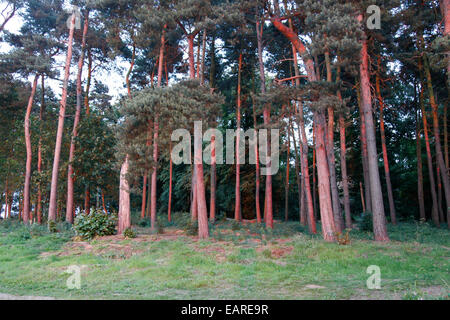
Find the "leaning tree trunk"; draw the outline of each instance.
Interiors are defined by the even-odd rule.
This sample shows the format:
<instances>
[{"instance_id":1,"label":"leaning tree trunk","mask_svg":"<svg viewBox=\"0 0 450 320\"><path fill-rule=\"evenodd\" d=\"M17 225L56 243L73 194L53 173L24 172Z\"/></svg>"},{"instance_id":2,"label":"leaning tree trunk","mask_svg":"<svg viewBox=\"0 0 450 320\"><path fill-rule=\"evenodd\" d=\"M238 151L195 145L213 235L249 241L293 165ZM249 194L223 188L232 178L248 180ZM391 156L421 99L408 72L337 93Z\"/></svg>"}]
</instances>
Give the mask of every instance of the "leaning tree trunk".
<instances>
[{"instance_id":1,"label":"leaning tree trunk","mask_svg":"<svg viewBox=\"0 0 450 320\"><path fill-rule=\"evenodd\" d=\"M29 221L30 209L30 191L32 164L32 148L31 144L30 123L30 117L38 80L39 75L35 75L33 83L32 88L27 107L24 126L25 130L26 154L26 169L25 173L24 194L24 207L23 222L27 225Z\"/></svg>"},{"instance_id":2,"label":"leaning tree trunk","mask_svg":"<svg viewBox=\"0 0 450 320\"><path fill-rule=\"evenodd\" d=\"M342 180L344 195L345 224L347 229L351 229L353 227L352 223L350 203L349 188L347 168L346 157L346 132L345 119L342 113L339 116L340 140L341 147L340 150L341 172L342 176Z\"/></svg>"},{"instance_id":3,"label":"leaning tree trunk","mask_svg":"<svg viewBox=\"0 0 450 320\"><path fill-rule=\"evenodd\" d=\"M367 39L363 39L362 42L360 70L361 84L361 97L362 107L366 128L368 159L368 165L370 184L373 220L374 235L376 241L390 241L387 232L385 212L384 211L383 198L379 173L378 168L378 156L376 144L375 129L372 108L372 100L370 88L369 59ZM358 17L362 21L362 15Z\"/></svg>"},{"instance_id":4,"label":"leaning tree trunk","mask_svg":"<svg viewBox=\"0 0 450 320\"><path fill-rule=\"evenodd\" d=\"M51 185L50 196L50 200L48 218L49 221L56 221L57 207L58 180L61 149L63 134L65 113L66 109L67 93L68 82L70 73L70 67L72 56L72 48L75 24L76 20L76 16L75 11L72 15L70 33L69 32L68 49L66 59L65 68L65 72L63 84L62 97L60 105L60 109L58 123L58 127L57 131L53 165Z\"/></svg>"},{"instance_id":5,"label":"leaning tree trunk","mask_svg":"<svg viewBox=\"0 0 450 320\"><path fill-rule=\"evenodd\" d=\"M74 172L73 168L72 163L74 159L75 149L75 140L78 134L78 127L80 119L81 112L82 98L82 76L84 60L86 40L88 29L89 15L88 11L85 18L82 38L81 51L78 64L77 85L76 110L73 128L69 154L68 175L67 191L66 214L66 221L72 224L74 219L73 214L74 198Z\"/></svg>"},{"instance_id":6,"label":"leaning tree trunk","mask_svg":"<svg viewBox=\"0 0 450 320\"><path fill-rule=\"evenodd\" d=\"M388 194L388 198L390 211L391 221L393 225L397 224L395 207L392 188L388 158L385 133L384 114L384 110L385 106L383 98L381 94L380 79L379 73L377 71L376 78L376 92L378 99L380 110L380 130L382 147L383 155L383 159L385 172L385 176ZM380 57L378 60L378 68L380 68Z\"/></svg>"},{"instance_id":7,"label":"leaning tree trunk","mask_svg":"<svg viewBox=\"0 0 450 320\"><path fill-rule=\"evenodd\" d=\"M304 209L302 205L301 222L304 226L308 223L310 233L316 234L316 227L315 202L315 183L313 183L313 190L311 191L308 157L308 144L305 126L303 108L302 104L298 101L296 104L297 108L295 112L297 117L297 124L299 132L300 141L299 145L300 153L300 165L302 176L302 202L307 204ZM298 78L300 74L298 64L297 49L293 44L292 46L294 70L296 78L295 81L296 87L300 87L300 79ZM315 174L313 170L313 180L315 180ZM290 22L290 29L292 30L291 20ZM314 193L314 197L313 198L312 192Z\"/></svg>"},{"instance_id":8,"label":"leaning tree trunk","mask_svg":"<svg viewBox=\"0 0 450 320\"><path fill-rule=\"evenodd\" d=\"M335 241L336 239L335 230L336 232L333 214L331 199L330 180L325 140L326 121L323 111L319 110L313 110L314 121L314 125L316 132L316 145L319 193L319 199L321 211L322 225L324 239L327 241ZM281 32L295 47L299 54L304 55L306 54L306 49L304 45L299 39L296 33L284 25L279 17L273 18L271 20L275 28ZM315 82L318 80L314 66L314 62L308 56L304 61L309 82Z\"/></svg>"}]
</instances>

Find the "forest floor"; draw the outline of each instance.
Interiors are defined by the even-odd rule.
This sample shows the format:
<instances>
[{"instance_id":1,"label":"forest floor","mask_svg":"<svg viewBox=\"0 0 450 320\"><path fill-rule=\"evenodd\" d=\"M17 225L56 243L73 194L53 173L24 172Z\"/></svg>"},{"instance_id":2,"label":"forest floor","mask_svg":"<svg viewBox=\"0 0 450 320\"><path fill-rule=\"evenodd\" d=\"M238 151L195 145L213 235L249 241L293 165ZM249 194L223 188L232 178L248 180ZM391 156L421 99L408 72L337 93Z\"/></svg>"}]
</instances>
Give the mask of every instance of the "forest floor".
<instances>
[{"instance_id":1,"label":"forest floor","mask_svg":"<svg viewBox=\"0 0 450 320\"><path fill-rule=\"evenodd\" d=\"M310 235L297 223L276 223L274 232L268 232L254 224L240 225L227 221L223 221L211 227L211 240L200 241L187 230L173 225L165 226L163 234L152 234L149 228L135 227L137 238L127 240L121 236L100 237L88 242L79 240L62 224L59 233L48 233L44 227L36 226L26 227L14 222L0 222L0 293L0 299L37 298L78 299L296 299L450 299L450 233L445 227L437 229L426 223L401 223L397 226L389 226L389 233L392 241L388 243L372 242L370 233L354 230L350 232L350 243L343 245L324 242L319 235ZM367 268L372 265L380 266L381 275L381 290L368 290L366 282L368 278ZM81 289L68 289L67 282L71 274L66 272L70 266L79 266Z\"/></svg>"}]
</instances>

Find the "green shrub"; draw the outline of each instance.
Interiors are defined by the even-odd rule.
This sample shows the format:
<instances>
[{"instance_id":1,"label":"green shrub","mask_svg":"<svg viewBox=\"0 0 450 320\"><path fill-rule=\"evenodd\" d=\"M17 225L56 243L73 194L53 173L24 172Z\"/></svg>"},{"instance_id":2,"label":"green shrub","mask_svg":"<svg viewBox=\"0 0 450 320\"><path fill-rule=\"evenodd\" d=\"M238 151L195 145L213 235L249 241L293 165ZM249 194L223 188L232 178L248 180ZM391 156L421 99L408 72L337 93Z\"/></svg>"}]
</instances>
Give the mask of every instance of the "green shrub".
<instances>
[{"instance_id":1,"label":"green shrub","mask_svg":"<svg viewBox=\"0 0 450 320\"><path fill-rule=\"evenodd\" d=\"M366 212L362 214L360 218L357 219L358 225L358 227L360 231L371 232L373 231L373 217L371 212Z\"/></svg>"},{"instance_id":2,"label":"green shrub","mask_svg":"<svg viewBox=\"0 0 450 320\"><path fill-rule=\"evenodd\" d=\"M116 233L116 227L117 219L115 215L109 215L100 210L93 210L90 214L82 213L75 218L74 227L77 236L79 236L84 239L88 239L89 240L97 236L101 236L112 235Z\"/></svg>"},{"instance_id":3,"label":"green shrub","mask_svg":"<svg viewBox=\"0 0 450 320\"><path fill-rule=\"evenodd\" d=\"M127 228L123 233L123 235L124 237L132 239L137 237L137 235L135 231L131 228Z\"/></svg>"},{"instance_id":4,"label":"green shrub","mask_svg":"<svg viewBox=\"0 0 450 320\"><path fill-rule=\"evenodd\" d=\"M48 231L52 233L54 233L58 232L56 222L51 220L52 221L48 221Z\"/></svg>"}]
</instances>

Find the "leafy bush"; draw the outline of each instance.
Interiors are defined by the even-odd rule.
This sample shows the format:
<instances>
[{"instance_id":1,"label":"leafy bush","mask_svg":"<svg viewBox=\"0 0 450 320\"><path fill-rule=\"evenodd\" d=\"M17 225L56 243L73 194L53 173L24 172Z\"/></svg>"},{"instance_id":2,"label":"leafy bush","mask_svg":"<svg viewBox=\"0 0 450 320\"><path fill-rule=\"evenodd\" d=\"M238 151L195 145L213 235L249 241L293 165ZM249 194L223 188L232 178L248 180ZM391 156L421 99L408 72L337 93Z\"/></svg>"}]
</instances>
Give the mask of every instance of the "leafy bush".
<instances>
[{"instance_id":1,"label":"leafy bush","mask_svg":"<svg viewBox=\"0 0 450 320\"><path fill-rule=\"evenodd\" d=\"M123 233L123 235L125 238L129 238L132 239L137 237L137 235L135 231L131 228L127 228Z\"/></svg>"},{"instance_id":2,"label":"leafy bush","mask_svg":"<svg viewBox=\"0 0 450 320\"><path fill-rule=\"evenodd\" d=\"M51 220L52 221L48 221L48 228L49 232L54 233L58 232L56 224L56 222Z\"/></svg>"},{"instance_id":3,"label":"leafy bush","mask_svg":"<svg viewBox=\"0 0 450 320\"><path fill-rule=\"evenodd\" d=\"M373 231L373 222L372 213L370 212L364 212L358 220L357 218L358 226L358 227L360 231L371 232Z\"/></svg>"},{"instance_id":4,"label":"leafy bush","mask_svg":"<svg viewBox=\"0 0 450 320\"><path fill-rule=\"evenodd\" d=\"M115 234L116 230L116 226L117 220L116 216L107 214L100 210L93 210L90 214L82 213L77 216L74 223L74 228L77 236L79 236L84 239L88 239L89 240L97 236L102 236L111 235Z\"/></svg>"}]
</instances>

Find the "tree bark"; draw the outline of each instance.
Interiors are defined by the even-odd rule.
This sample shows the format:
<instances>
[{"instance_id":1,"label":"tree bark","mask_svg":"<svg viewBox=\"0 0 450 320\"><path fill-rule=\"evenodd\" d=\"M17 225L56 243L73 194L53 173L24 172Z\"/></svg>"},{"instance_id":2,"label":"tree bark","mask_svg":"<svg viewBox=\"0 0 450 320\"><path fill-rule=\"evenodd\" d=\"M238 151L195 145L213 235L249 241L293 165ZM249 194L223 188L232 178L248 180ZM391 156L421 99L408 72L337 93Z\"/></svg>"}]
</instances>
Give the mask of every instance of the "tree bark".
<instances>
[{"instance_id":1,"label":"tree bark","mask_svg":"<svg viewBox=\"0 0 450 320\"><path fill-rule=\"evenodd\" d=\"M447 217L450 217L450 180L448 174L448 170L446 167L443 155L442 150L440 135L438 115L438 106L435 97L432 82L431 74L428 59L426 53L423 56L424 63L424 67L429 95L429 98L432 110L433 122L433 129L435 140L435 146L436 158L437 166L439 167L447 205Z\"/></svg>"},{"instance_id":2,"label":"tree bark","mask_svg":"<svg viewBox=\"0 0 450 320\"><path fill-rule=\"evenodd\" d=\"M42 172L42 136L43 116L45 108L45 79L43 74L41 77L41 97L40 116L39 114L40 122L40 133L38 147L38 156L37 169L40 176ZM42 199L41 180L38 184L37 203L36 213L38 225L42 223Z\"/></svg>"},{"instance_id":3,"label":"tree bark","mask_svg":"<svg viewBox=\"0 0 450 320\"><path fill-rule=\"evenodd\" d=\"M32 164L32 148L31 144L30 123L30 117L31 113L39 75L35 75L33 83L32 88L27 107L24 126L25 132L26 154L26 169L25 173L24 194L24 200L23 198L24 208L23 221L25 224L29 224L30 206L30 191Z\"/></svg>"},{"instance_id":4,"label":"tree bark","mask_svg":"<svg viewBox=\"0 0 450 320\"><path fill-rule=\"evenodd\" d=\"M421 135L420 116L417 110L416 111L416 145L417 163L418 185L418 193L419 211L420 221L426 221L425 206L424 201L423 178L423 167L422 158Z\"/></svg>"},{"instance_id":5,"label":"tree bark","mask_svg":"<svg viewBox=\"0 0 450 320\"><path fill-rule=\"evenodd\" d=\"M242 51L239 55L238 68L238 74L237 97L237 108L236 117L237 123L236 146L235 148L236 152L236 174L235 195L235 221L242 221L241 204L240 179L240 148L239 150L240 142L241 118L241 82L242 60Z\"/></svg>"},{"instance_id":6,"label":"tree bark","mask_svg":"<svg viewBox=\"0 0 450 320\"><path fill-rule=\"evenodd\" d=\"M361 95L361 88L359 83L357 90L357 97L360 114L360 118L361 150L361 154L363 171L364 189L364 197L365 209L363 208L364 213L367 211L372 213L371 198L370 183L370 179L368 167L368 155L367 148L366 127L364 113L362 108Z\"/></svg>"},{"instance_id":7,"label":"tree bark","mask_svg":"<svg viewBox=\"0 0 450 320\"><path fill-rule=\"evenodd\" d=\"M378 157L376 144L375 129L372 108L372 100L370 88L369 61L368 46L367 39L363 39L362 42L360 70L362 109L364 114L366 129L367 142L368 160L368 165L370 184L372 207L374 235L376 241L389 241L387 230L380 179L378 168ZM362 15L358 17L362 21Z\"/></svg>"},{"instance_id":8,"label":"tree bark","mask_svg":"<svg viewBox=\"0 0 450 320\"><path fill-rule=\"evenodd\" d=\"M159 125L158 113L156 111L154 120L153 153L153 160L155 164L153 168L152 174L151 185L151 229L155 230L156 226L157 202L157 165L158 161ZM162 83L164 61L165 39L165 30L166 26L165 25L162 32L159 55L157 88L160 88Z\"/></svg>"},{"instance_id":9,"label":"tree bark","mask_svg":"<svg viewBox=\"0 0 450 320\"><path fill-rule=\"evenodd\" d=\"M435 225L439 228L438 200L437 202L436 186L434 176L433 164L432 159L430 141L428 131L428 125L427 114L425 109L424 98L424 86L422 81L420 94L419 97L422 116L423 124L423 128L425 140L427 156L428 171L429 175L430 185L430 190L432 198L432 219ZM419 71L422 71L422 63L419 57Z\"/></svg>"},{"instance_id":10,"label":"tree bark","mask_svg":"<svg viewBox=\"0 0 450 320\"><path fill-rule=\"evenodd\" d=\"M334 110L333 105L327 108L328 114L328 128L326 136L326 145L327 153L330 175L330 183L332 199L333 213L335 222L336 232L342 233L344 229L344 221L342 216L338 189L337 185L336 170L335 164L336 162L334 150ZM327 82L332 83L332 74L330 57L328 52L325 52L325 57L327 73Z\"/></svg>"},{"instance_id":11,"label":"tree bark","mask_svg":"<svg viewBox=\"0 0 450 320\"><path fill-rule=\"evenodd\" d=\"M384 110L385 106L383 98L381 94L380 80L379 69L376 74L376 93L378 97L379 106L380 110L380 129L382 148L385 173L386 185L387 185L388 197L390 212L391 221L393 225L397 225L396 213L393 194L391 182L390 173L387 150L385 133L384 114ZM378 68L380 69L381 62L381 58L379 56L378 61Z\"/></svg>"},{"instance_id":12,"label":"tree bark","mask_svg":"<svg viewBox=\"0 0 450 320\"><path fill-rule=\"evenodd\" d=\"M130 228L131 224L130 205L130 195L129 184L126 176L128 172L129 164L128 159L128 155L127 155L123 164L122 165L120 175L120 182L119 205L119 213L118 230L118 234L122 234L126 229Z\"/></svg>"},{"instance_id":13,"label":"tree bark","mask_svg":"<svg viewBox=\"0 0 450 320\"><path fill-rule=\"evenodd\" d=\"M341 113L339 116L340 140L340 146L341 144L340 153L341 169L343 189L344 193L344 200L345 220L345 224L347 229L352 229L353 225L352 223L350 202L349 189L347 168L346 157L346 128L344 115Z\"/></svg>"},{"instance_id":14,"label":"tree bark","mask_svg":"<svg viewBox=\"0 0 450 320\"><path fill-rule=\"evenodd\" d=\"M65 74L63 84L62 97L60 105L60 110L59 114L58 125L55 148L52 175L49 210L48 217L48 221L56 221L57 199L58 185L59 163L60 159L61 149L63 134L65 113L66 109L67 93L67 89L70 72L70 67L72 56L72 48L76 16L75 11L72 15L71 26L69 35L67 56L65 66Z\"/></svg>"},{"instance_id":15,"label":"tree bark","mask_svg":"<svg viewBox=\"0 0 450 320\"><path fill-rule=\"evenodd\" d=\"M75 115L69 154L68 175L67 191L66 214L66 221L72 224L74 219L73 214L74 198L74 172L73 168L72 163L74 159L75 149L75 140L78 134L78 129L80 118L81 113L82 97L82 75L84 62L86 39L87 34L88 30L89 18L89 12L87 12L85 18L82 39L81 47L81 51L78 63L77 86L76 107L76 111Z\"/></svg>"}]
</instances>

